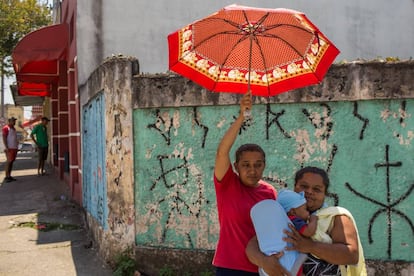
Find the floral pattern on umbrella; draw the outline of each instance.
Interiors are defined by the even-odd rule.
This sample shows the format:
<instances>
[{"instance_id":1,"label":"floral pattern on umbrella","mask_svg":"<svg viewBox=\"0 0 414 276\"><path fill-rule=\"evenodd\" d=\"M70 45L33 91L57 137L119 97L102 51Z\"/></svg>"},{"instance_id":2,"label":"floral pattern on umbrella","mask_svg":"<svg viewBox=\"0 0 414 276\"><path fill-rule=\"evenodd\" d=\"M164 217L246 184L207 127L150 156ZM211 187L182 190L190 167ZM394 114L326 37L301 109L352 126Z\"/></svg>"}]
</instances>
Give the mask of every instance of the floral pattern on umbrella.
<instances>
[{"instance_id":1,"label":"floral pattern on umbrella","mask_svg":"<svg viewBox=\"0 0 414 276\"><path fill-rule=\"evenodd\" d=\"M265 96L273 96L294 89L314 84L320 83L339 51L302 12L286 9L265 9L231 5L205 18L192 23L173 33L168 36L169 48L169 66L171 70L184 76L212 91L221 92L245 93L251 89L252 95Z\"/></svg>"}]
</instances>

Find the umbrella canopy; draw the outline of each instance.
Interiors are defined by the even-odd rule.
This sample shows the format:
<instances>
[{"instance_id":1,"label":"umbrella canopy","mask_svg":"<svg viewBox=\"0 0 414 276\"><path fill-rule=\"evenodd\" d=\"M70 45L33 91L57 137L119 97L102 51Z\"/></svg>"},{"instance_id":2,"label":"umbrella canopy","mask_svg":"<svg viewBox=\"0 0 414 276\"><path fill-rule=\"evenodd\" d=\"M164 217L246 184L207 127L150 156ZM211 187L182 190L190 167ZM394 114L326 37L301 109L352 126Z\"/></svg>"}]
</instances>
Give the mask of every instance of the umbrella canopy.
<instances>
[{"instance_id":1,"label":"umbrella canopy","mask_svg":"<svg viewBox=\"0 0 414 276\"><path fill-rule=\"evenodd\" d=\"M320 83L339 51L302 12L286 9L265 9L234 5L230 5L207 17L192 23L168 35L169 53L169 69L184 76L214 92L225 92L244 93L251 91L252 95L263 96L273 96L297 88Z\"/></svg>"}]
</instances>

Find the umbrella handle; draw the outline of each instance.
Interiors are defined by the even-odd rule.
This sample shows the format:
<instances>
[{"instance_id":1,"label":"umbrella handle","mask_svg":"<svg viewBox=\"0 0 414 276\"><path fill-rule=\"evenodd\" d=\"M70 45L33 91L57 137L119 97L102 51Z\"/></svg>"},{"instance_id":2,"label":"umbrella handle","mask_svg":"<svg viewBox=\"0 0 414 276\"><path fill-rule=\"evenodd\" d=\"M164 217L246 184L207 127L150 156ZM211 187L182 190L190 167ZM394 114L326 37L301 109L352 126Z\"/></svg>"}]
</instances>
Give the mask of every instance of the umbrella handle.
<instances>
[{"instance_id":1,"label":"umbrella handle","mask_svg":"<svg viewBox=\"0 0 414 276\"><path fill-rule=\"evenodd\" d=\"M246 120L250 120L252 117L251 109L246 108L243 112L244 119ZM251 99L251 91L249 86L248 92L245 94L248 94L250 97Z\"/></svg>"},{"instance_id":2,"label":"umbrella handle","mask_svg":"<svg viewBox=\"0 0 414 276\"><path fill-rule=\"evenodd\" d=\"M249 56L248 75L248 89L247 94L249 94L251 98L251 68L252 50L253 36L253 32L251 32L249 38ZM250 109L245 109L243 114L245 119L245 120L249 120L252 118L251 111Z\"/></svg>"},{"instance_id":3,"label":"umbrella handle","mask_svg":"<svg viewBox=\"0 0 414 276\"><path fill-rule=\"evenodd\" d=\"M248 120L252 118L251 111L250 109L246 109L246 111L245 109L243 113L245 120Z\"/></svg>"}]
</instances>

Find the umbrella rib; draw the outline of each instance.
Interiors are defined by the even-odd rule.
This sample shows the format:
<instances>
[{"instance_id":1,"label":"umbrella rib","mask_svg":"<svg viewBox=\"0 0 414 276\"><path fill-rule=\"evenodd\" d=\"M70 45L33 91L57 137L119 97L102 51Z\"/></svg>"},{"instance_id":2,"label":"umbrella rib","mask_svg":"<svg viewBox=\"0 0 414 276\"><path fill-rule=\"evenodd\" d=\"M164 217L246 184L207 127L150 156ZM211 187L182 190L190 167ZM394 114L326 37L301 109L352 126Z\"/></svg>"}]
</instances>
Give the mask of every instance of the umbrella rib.
<instances>
[{"instance_id":1,"label":"umbrella rib","mask_svg":"<svg viewBox=\"0 0 414 276\"><path fill-rule=\"evenodd\" d=\"M286 40L278 36L268 35L262 35L265 37L269 37L281 40L282 41L290 48L296 52L297 55L298 53L298 56L302 57L301 53Z\"/></svg>"},{"instance_id":2,"label":"umbrella rib","mask_svg":"<svg viewBox=\"0 0 414 276\"><path fill-rule=\"evenodd\" d=\"M240 33L239 23L238 25L237 23L224 18L207 18L202 21L223 21L228 24L234 27L236 29L233 31L224 31L215 33L209 36L202 40L196 45L193 46L194 49L201 45L207 41L219 35L224 35L222 34L231 35L239 35Z\"/></svg>"},{"instance_id":3,"label":"umbrella rib","mask_svg":"<svg viewBox=\"0 0 414 276\"><path fill-rule=\"evenodd\" d=\"M233 31L225 31L216 33L206 38L201 41L196 45L194 45L194 49L195 48L212 38L219 35L225 34L229 35L230 34L236 35L240 35L240 24L237 23L233 21L223 18L207 18L203 20L206 21L214 21L219 20L217 21L222 21L234 27L236 29ZM270 13L266 13L256 24L256 26L259 22L260 24L266 19L269 14ZM246 22L250 22L249 21L245 12L243 10L243 12ZM248 36L247 34L246 36L245 40ZM241 41L240 39L238 43Z\"/></svg>"},{"instance_id":4,"label":"umbrella rib","mask_svg":"<svg viewBox=\"0 0 414 276\"><path fill-rule=\"evenodd\" d=\"M238 33L234 31L225 31L221 32L215 33L207 37L200 41L199 42L198 44L193 45L194 50L195 49L207 41L217 36L225 34L228 35L238 35Z\"/></svg>"},{"instance_id":5,"label":"umbrella rib","mask_svg":"<svg viewBox=\"0 0 414 276\"><path fill-rule=\"evenodd\" d=\"M262 50L262 48L259 42L255 36L255 39L254 40L257 45L257 46L259 49L260 54L262 58L264 69L265 73L267 70L266 60ZM270 90L269 81L266 77L267 88L268 92L268 95L270 95Z\"/></svg>"},{"instance_id":6,"label":"umbrella rib","mask_svg":"<svg viewBox=\"0 0 414 276\"><path fill-rule=\"evenodd\" d=\"M224 31L216 33L213 34L205 38L195 45L193 45L193 50L196 51L196 49L207 41L217 36L225 34L228 35L240 35L240 31L239 24L236 23L232 21L222 18L208 18L208 20L218 20L223 21L234 27L237 30L231 31ZM221 72L221 69L228 59L232 51L240 42L249 38L249 36L245 35L246 36L242 36L232 47L232 50L228 52L223 61L222 64L217 64L219 65L219 69ZM218 74L216 78L217 79L219 78L220 74Z\"/></svg>"},{"instance_id":7,"label":"umbrella rib","mask_svg":"<svg viewBox=\"0 0 414 276\"><path fill-rule=\"evenodd\" d=\"M315 33L299 26L291 24L275 24L277 25L266 26L264 32L255 34L254 37L258 36L269 37L279 39L282 41L292 49L299 55L297 56L302 56L299 51L290 44L284 39L279 36L266 33L266 31L270 30L284 26L288 26L294 28L299 29L306 32L310 34L315 34ZM231 31L225 31L216 33L200 41L197 45L193 45L194 50L195 49L207 41L219 35L224 35L222 34L231 35L240 35L240 27L237 23L227 19L223 18L209 18L204 21L217 21L215 20L223 21L228 24L234 27L237 30ZM255 25L261 24L265 21L269 14L268 12L259 19ZM247 15L244 10L243 13L246 22L250 22L247 17ZM238 43L250 36L246 35L247 36L242 39L237 42Z\"/></svg>"},{"instance_id":8,"label":"umbrella rib","mask_svg":"<svg viewBox=\"0 0 414 276\"><path fill-rule=\"evenodd\" d=\"M266 31L267 30L278 28L283 26L287 26L299 29L304 31L308 33L314 33L314 32L300 26L297 26L297 25L282 23L284 24L269 25L266 27Z\"/></svg>"},{"instance_id":9,"label":"umbrella rib","mask_svg":"<svg viewBox=\"0 0 414 276\"><path fill-rule=\"evenodd\" d=\"M235 48L240 42L249 38L250 37L245 36L241 38L236 42L238 43L234 43L234 46L233 44L232 48L225 57L222 63L223 64L218 64L219 70L221 73L221 68L225 67L222 65L226 64L227 61L233 49L235 49ZM216 80L220 78L220 74L217 74L217 77L214 79Z\"/></svg>"},{"instance_id":10,"label":"umbrella rib","mask_svg":"<svg viewBox=\"0 0 414 276\"><path fill-rule=\"evenodd\" d=\"M282 41L292 49L299 55L297 56L302 56L299 51L290 44L289 45L288 41L276 35L272 35L266 34L266 31L285 26L296 28L306 32L310 34L315 34L314 32L310 31L307 29L296 25L290 24L278 24L274 25L271 25L264 27L265 31L253 35L256 41L256 44L259 45L258 40L255 38L258 36L269 37L279 39ZM265 13L255 24L255 26L261 25L266 19L269 15L271 13ZM246 21L246 22L250 22L247 16L247 14L245 10L243 10L243 15ZM261 50L261 54L263 58L263 61L265 61L263 55ZM319 42L319 38L317 35L318 40ZM265 64L264 62L264 66L266 67Z\"/></svg>"},{"instance_id":11,"label":"umbrella rib","mask_svg":"<svg viewBox=\"0 0 414 276\"><path fill-rule=\"evenodd\" d=\"M290 24L276 24L278 25L268 26L266 27L266 31L284 26L286 26L294 28L299 29L306 32L310 34L316 35L316 36L319 42L319 37L317 36L315 32L309 31L308 29L298 26ZM282 41L292 49L300 56L302 57L301 53L286 40L277 35L269 34L264 32L256 36L268 37L278 39Z\"/></svg>"}]
</instances>

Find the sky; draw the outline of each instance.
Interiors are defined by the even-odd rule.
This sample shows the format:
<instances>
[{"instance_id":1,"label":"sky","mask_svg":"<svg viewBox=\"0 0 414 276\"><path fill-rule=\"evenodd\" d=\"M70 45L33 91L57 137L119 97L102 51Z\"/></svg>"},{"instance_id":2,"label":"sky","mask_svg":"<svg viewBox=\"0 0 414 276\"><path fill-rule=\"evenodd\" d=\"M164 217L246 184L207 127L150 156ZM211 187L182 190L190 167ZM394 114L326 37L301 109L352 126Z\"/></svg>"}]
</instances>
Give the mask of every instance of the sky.
<instances>
[{"instance_id":1,"label":"sky","mask_svg":"<svg viewBox=\"0 0 414 276\"><path fill-rule=\"evenodd\" d=\"M15 80L14 76L13 78L5 78L5 94L4 101L5 99L5 104L14 104L13 98L10 90L10 86Z\"/></svg>"},{"instance_id":2,"label":"sky","mask_svg":"<svg viewBox=\"0 0 414 276\"><path fill-rule=\"evenodd\" d=\"M13 78L5 78L5 81L4 86L5 84L4 91L4 104L14 104L14 103L10 88L10 85L15 82L15 77L11 77ZM30 119L31 115L32 115L31 110L31 106L25 106L24 109L24 117L28 119Z\"/></svg>"}]
</instances>

